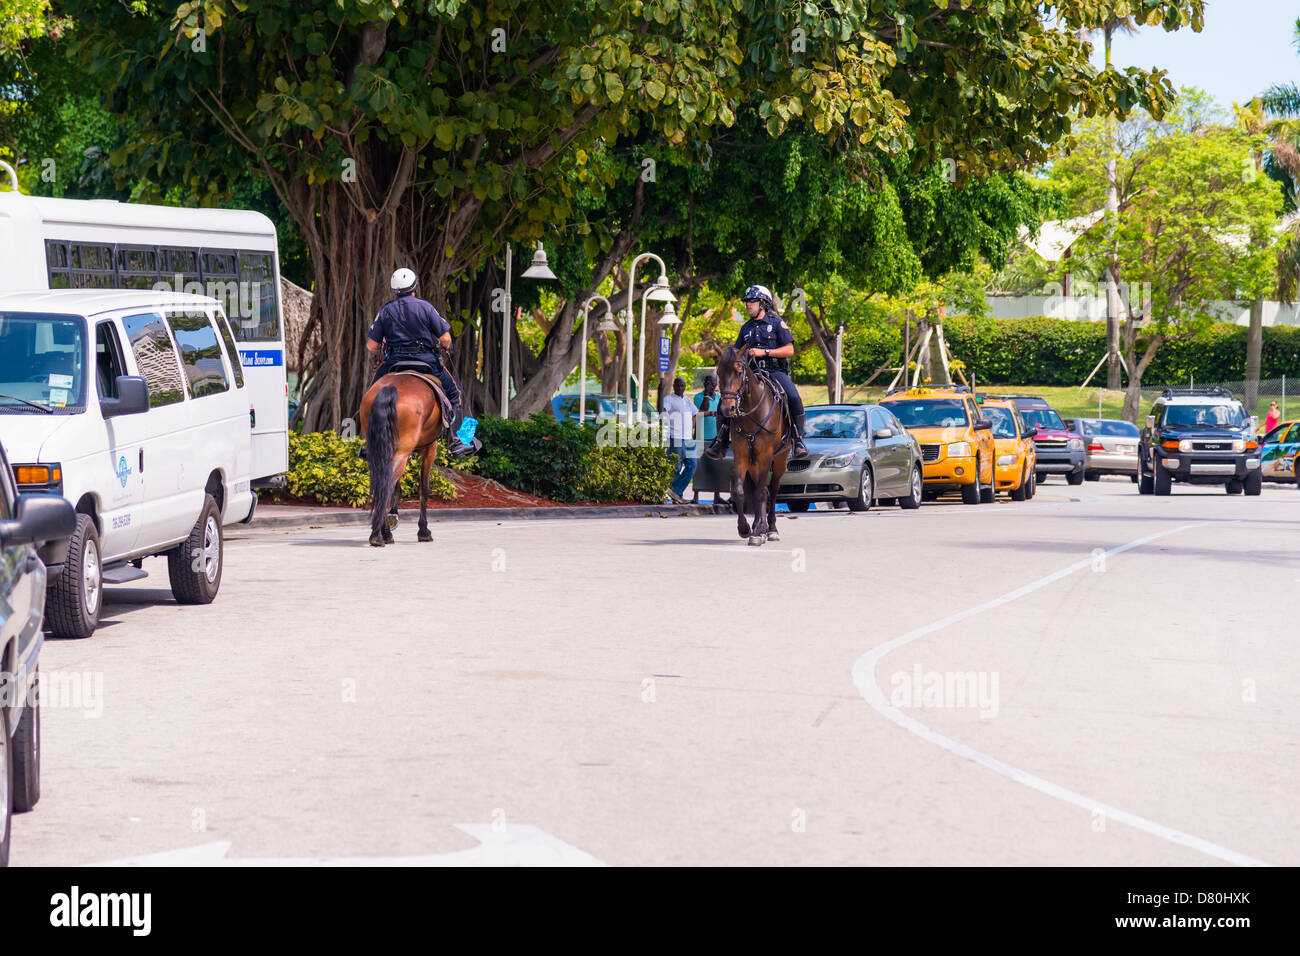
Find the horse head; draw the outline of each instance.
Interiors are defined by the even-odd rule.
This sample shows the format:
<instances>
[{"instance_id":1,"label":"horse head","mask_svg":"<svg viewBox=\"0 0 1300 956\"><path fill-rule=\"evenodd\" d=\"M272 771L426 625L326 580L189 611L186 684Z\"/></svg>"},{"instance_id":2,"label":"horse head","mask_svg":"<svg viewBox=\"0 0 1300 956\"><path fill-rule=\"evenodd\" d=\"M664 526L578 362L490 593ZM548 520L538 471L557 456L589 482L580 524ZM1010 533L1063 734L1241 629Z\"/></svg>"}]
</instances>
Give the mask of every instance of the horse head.
<instances>
[{"instance_id":1,"label":"horse head","mask_svg":"<svg viewBox=\"0 0 1300 956\"><path fill-rule=\"evenodd\" d=\"M735 417L741 408L741 396L746 389L748 380L747 359L749 344L737 348L729 345L720 355L717 364L718 387L720 398L719 410L724 417Z\"/></svg>"}]
</instances>

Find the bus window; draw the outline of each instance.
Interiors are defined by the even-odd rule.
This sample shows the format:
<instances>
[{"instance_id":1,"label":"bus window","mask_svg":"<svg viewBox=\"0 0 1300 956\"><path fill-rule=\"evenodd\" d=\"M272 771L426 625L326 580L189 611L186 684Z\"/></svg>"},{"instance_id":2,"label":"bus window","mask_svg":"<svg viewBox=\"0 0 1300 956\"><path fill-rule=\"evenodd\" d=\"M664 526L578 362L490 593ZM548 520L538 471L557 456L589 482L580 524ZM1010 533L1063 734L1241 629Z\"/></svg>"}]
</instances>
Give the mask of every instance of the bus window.
<instances>
[{"instance_id":1,"label":"bus window","mask_svg":"<svg viewBox=\"0 0 1300 956\"><path fill-rule=\"evenodd\" d=\"M242 360L225 315L218 309L215 318L234 374L237 387L244 388L244 378L242 368Z\"/></svg>"},{"instance_id":2,"label":"bus window","mask_svg":"<svg viewBox=\"0 0 1300 956\"><path fill-rule=\"evenodd\" d=\"M156 313L145 313L126 317L122 320L140 373L145 378L150 394L150 407L156 407L181 402L184 398L183 379L178 361L162 316Z\"/></svg>"},{"instance_id":3,"label":"bus window","mask_svg":"<svg viewBox=\"0 0 1300 956\"><path fill-rule=\"evenodd\" d=\"M240 252L239 257L239 278L247 297L241 296L241 305L252 304L250 314L241 316L242 337L245 341L254 340L277 340L279 336L279 327L276 303L277 299L271 255L267 253L251 252Z\"/></svg>"},{"instance_id":4,"label":"bus window","mask_svg":"<svg viewBox=\"0 0 1300 956\"><path fill-rule=\"evenodd\" d=\"M157 250L152 247L136 247L118 246L116 250L117 267L119 288L152 289L158 281L159 275Z\"/></svg>"},{"instance_id":5,"label":"bus window","mask_svg":"<svg viewBox=\"0 0 1300 956\"><path fill-rule=\"evenodd\" d=\"M221 356L221 346L205 312L168 312L167 319L180 352L192 399L227 391L229 386Z\"/></svg>"}]
</instances>

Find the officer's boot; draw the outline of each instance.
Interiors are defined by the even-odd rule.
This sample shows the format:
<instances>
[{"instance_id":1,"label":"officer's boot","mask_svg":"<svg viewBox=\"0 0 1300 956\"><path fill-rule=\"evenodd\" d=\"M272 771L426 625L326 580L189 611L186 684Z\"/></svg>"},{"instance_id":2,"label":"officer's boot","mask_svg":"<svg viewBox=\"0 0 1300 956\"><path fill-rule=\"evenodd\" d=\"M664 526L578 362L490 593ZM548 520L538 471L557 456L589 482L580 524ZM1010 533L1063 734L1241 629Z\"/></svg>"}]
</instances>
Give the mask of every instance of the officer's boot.
<instances>
[{"instance_id":1,"label":"officer's boot","mask_svg":"<svg viewBox=\"0 0 1300 956\"><path fill-rule=\"evenodd\" d=\"M457 403L453 411L453 419L448 430L448 452L452 457L459 458L474 454L481 450L483 444L476 436L472 441L471 445L464 445L458 434L464 418L463 406Z\"/></svg>"},{"instance_id":2,"label":"officer's boot","mask_svg":"<svg viewBox=\"0 0 1300 956\"><path fill-rule=\"evenodd\" d=\"M729 426L727 419L719 418L717 436L706 447L704 453L706 457L716 460L724 459L730 443Z\"/></svg>"},{"instance_id":3,"label":"officer's boot","mask_svg":"<svg viewBox=\"0 0 1300 956\"><path fill-rule=\"evenodd\" d=\"M792 442L791 457L808 457L810 453L803 440L803 434L805 426L805 415L802 411L792 416Z\"/></svg>"}]
</instances>

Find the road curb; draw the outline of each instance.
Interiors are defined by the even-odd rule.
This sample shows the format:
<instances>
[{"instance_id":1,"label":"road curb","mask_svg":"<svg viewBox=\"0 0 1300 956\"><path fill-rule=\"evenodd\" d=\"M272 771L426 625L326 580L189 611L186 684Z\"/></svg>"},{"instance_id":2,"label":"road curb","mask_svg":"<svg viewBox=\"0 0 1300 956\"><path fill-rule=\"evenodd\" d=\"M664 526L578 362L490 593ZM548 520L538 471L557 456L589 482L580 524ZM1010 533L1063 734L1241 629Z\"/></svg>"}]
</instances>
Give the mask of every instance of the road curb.
<instances>
[{"instance_id":1,"label":"road curb","mask_svg":"<svg viewBox=\"0 0 1300 956\"><path fill-rule=\"evenodd\" d=\"M429 509L428 516L430 524L448 521L488 521L569 518L585 519L608 518L693 516L714 514L712 504L639 505L580 507L498 508L473 508ZM252 530L277 529L317 526L339 526L368 525L371 518L369 511L323 511L316 513L285 515L267 514L265 508L260 510L246 527ZM418 521L418 510L402 508L400 513L404 521Z\"/></svg>"}]
</instances>

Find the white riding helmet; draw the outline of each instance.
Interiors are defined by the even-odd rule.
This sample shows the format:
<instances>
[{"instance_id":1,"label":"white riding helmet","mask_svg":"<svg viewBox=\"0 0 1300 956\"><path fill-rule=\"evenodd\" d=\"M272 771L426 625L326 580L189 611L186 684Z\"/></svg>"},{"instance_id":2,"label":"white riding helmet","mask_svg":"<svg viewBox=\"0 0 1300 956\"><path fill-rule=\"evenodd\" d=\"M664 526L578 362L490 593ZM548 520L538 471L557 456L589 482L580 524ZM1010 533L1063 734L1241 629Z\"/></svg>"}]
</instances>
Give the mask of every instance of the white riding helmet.
<instances>
[{"instance_id":1,"label":"white riding helmet","mask_svg":"<svg viewBox=\"0 0 1300 956\"><path fill-rule=\"evenodd\" d=\"M409 268L399 268L392 275L390 281L390 287L393 293L398 294L413 292L418 284L417 275Z\"/></svg>"}]
</instances>

